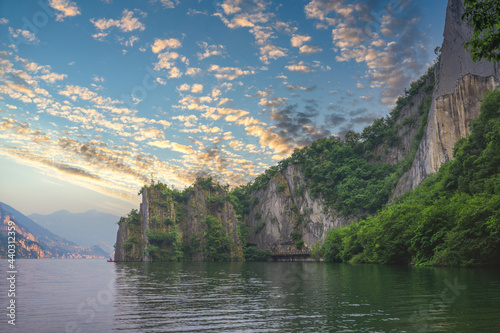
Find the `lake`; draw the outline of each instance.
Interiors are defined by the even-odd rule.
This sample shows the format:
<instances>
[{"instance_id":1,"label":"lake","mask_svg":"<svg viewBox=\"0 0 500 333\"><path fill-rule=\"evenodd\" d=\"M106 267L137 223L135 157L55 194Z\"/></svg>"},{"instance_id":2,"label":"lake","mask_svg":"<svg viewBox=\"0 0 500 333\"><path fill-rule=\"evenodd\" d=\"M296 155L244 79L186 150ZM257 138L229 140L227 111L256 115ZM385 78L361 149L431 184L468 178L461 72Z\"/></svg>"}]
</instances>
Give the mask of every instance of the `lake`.
<instances>
[{"instance_id":1,"label":"lake","mask_svg":"<svg viewBox=\"0 0 500 333\"><path fill-rule=\"evenodd\" d=\"M2 332L268 332L498 332L500 325L500 271L477 269L420 268L371 265L352 265L308 262L256 263L108 263L104 260L69 260L41 259L37 260L17 260L16 293L16 326L7 325L8 286L5 282L8 268L6 260L1 260L0 304L2 311L0 326Z\"/></svg>"}]
</instances>

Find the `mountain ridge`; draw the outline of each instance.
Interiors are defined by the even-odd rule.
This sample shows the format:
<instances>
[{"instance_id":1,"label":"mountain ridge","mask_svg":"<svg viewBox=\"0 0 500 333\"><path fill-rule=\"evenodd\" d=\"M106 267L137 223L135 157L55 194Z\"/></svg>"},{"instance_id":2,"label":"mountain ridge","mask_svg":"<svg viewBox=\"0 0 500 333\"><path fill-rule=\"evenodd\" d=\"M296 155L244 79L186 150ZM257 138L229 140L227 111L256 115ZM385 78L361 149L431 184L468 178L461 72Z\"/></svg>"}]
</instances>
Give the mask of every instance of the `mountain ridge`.
<instances>
[{"instance_id":1,"label":"mountain ridge","mask_svg":"<svg viewBox=\"0 0 500 333\"><path fill-rule=\"evenodd\" d=\"M72 213L65 209L48 214L30 214L29 217L42 226L48 229L57 230L65 238L70 239L82 246L89 247L96 245L100 246L105 250L110 253L114 252L113 247L115 240L113 236L117 230L117 223L120 218L112 214L101 212L94 209L79 213ZM95 230L96 232L89 233L88 230Z\"/></svg>"}]
</instances>

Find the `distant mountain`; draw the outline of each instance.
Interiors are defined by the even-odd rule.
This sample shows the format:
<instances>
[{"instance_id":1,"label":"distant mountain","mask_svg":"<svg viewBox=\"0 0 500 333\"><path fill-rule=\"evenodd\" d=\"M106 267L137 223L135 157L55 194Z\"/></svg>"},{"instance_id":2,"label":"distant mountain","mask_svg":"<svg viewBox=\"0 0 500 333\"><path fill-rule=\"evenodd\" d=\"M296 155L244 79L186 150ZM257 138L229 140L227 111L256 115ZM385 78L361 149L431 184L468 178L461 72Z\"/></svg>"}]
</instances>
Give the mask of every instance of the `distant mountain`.
<instances>
[{"instance_id":1,"label":"distant mountain","mask_svg":"<svg viewBox=\"0 0 500 333\"><path fill-rule=\"evenodd\" d=\"M7 258L9 253L9 244L8 239L12 235L8 233L15 230L15 258L39 258L50 257L51 253L42 246L34 235L27 230L23 225L16 222L12 214L7 211L0 204L0 258ZM14 225L10 222L14 222Z\"/></svg>"},{"instance_id":2,"label":"distant mountain","mask_svg":"<svg viewBox=\"0 0 500 333\"><path fill-rule=\"evenodd\" d=\"M86 247L81 247L74 242L63 238L42 227L26 216L12 207L4 203L0 202L0 232L2 235L0 245L0 257L5 259L6 249L6 236L9 220L14 220L16 227L16 258L102 258L108 256L109 251L104 251L100 246Z\"/></svg>"},{"instance_id":3,"label":"distant mountain","mask_svg":"<svg viewBox=\"0 0 500 333\"><path fill-rule=\"evenodd\" d=\"M114 252L113 246L115 242L118 228L117 223L121 217L93 210L82 213L72 213L66 210L61 210L48 215L32 214L28 216L37 223L45 228L53 231L65 238L73 241L82 246L88 247L97 245L109 253Z\"/></svg>"}]
</instances>

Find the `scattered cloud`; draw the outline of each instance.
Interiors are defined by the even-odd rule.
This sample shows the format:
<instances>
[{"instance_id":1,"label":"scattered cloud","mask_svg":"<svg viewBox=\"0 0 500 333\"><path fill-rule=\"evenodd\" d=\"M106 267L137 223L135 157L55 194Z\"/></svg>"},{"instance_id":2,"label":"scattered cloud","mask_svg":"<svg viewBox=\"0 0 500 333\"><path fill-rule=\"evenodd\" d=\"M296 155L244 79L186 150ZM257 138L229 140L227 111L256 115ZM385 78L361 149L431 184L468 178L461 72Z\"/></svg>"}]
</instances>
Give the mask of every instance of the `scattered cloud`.
<instances>
[{"instance_id":1,"label":"scattered cloud","mask_svg":"<svg viewBox=\"0 0 500 333\"><path fill-rule=\"evenodd\" d=\"M261 47L260 48L260 60L265 64L269 64L270 62L270 58L274 60L283 57L287 56L286 51L288 51L284 48L269 44Z\"/></svg>"},{"instance_id":2,"label":"scattered cloud","mask_svg":"<svg viewBox=\"0 0 500 333\"><path fill-rule=\"evenodd\" d=\"M300 63L285 66L286 69L293 72L297 72L305 74L315 71L313 69L304 62L302 61L298 62Z\"/></svg>"},{"instance_id":3,"label":"scattered cloud","mask_svg":"<svg viewBox=\"0 0 500 333\"><path fill-rule=\"evenodd\" d=\"M71 17L76 16L81 14L78 7L75 2L68 0L49 0L49 6L58 11L56 15L56 20L58 21L62 21L66 17Z\"/></svg>"},{"instance_id":4,"label":"scattered cloud","mask_svg":"<svg viewBox=\"0 0 500 333\"><path fill-rule=\"evenodd\" d=\"M422 15L417 4L406 1L391 3L380 2L376 1L363 3L359 2L349 3L343 0L311 0L305 7L306 17L318 21L318 28L332 27L332 42L337 53L336 60L342 62L353 60L359 63L364 63L368 68L366 74L370 82L370 88L382 88L380 102L386 104L392 104L402 91L402 87L407 86L411 80L422 73L428 63L428 58L424 46L428 38L425 33L421 31L420 23Z\"/></svg>"},{"instance_id":5,"label":"scattered cloud","mask_svg":"<svg viewBox=\"0 0 500 333\"><path fill-rule=\"evenodd\" d=\"M306 55L321 52L322 50L322 49L315 45L302 45L299 50L300 54L304 54Z\"/></svg>"},{"instance_id":6,"label":"scattered cloud","mask_svg":"<svg viewBox=\"0 0 500 333\"><path fill-rule=\"evenodd\" d=\"M168 9L172 9L176 7L180 2L179 0L159 0L160 4L161 2L162 7ZM150 2L154 3L158 1L157 0L153 0Z\"/></svg>"},{"instance_id":7,"label":"scattered cloud","mask_svg":"<svg viewBox=\"0 0 500 333\"><path fill-rule=\"evenodd\" d=\"M124 10L121 19L118 20L114 19L107 19L103 18L97 19L93 18L90 20L94 25L95 27L103 32L104 31L115 27L124 32L130 32L135 30L139 30L141 31L145 30L144 24L140 22L138 18L133 16L135 12L125 9ZM145 14L141 15L144 16Z\"/></svg>"},{"instance_id":8,"label":"scattered cloud","mask_svg":"<svg viewBox=\"0 0 500 333\"><path fill-rule=\"evenodd\" d=\"M201 93L203 90L203 85L201 84L193 84L192 89L191 87L191 92L194 93Z\"/></svg>"},{"instance_id":9,"label":"scattered cloud","mask_svg":"<svg viewBox=\"0 0 500 333\"><path fill-rule=\"evenodd\" d=\"M305 91L307 92L316 90L319 87L315 85L307 87L302 86L298 84L287 84L286 86L287 90L292 91L300 90L301 91Z\"/></svg>"},{"instance_id":10,"label":"scattered cloud","mask_svg":"<svg viewBox=\"0 0 500 333\"><path fill-rule=\"evenodd\" d=\"M172 38L168 39L155 39L155 41L153 45L152 46L152 52L154 53L158 53L167 48L168 49L176 49L181 47L182 46L181 42L178 39Z\"/></svg>"},{"instance_id":11,"label":"scattered cloud","mask_svg":"<svg viewBox=\"0 0 500 333\"><path fill-rule=\"evenodd\" d=\"M36 44L39 43L39 40L33 32L26 30L18 29L14 29L11 27L8 28L10 34L13 38L18 39L19 37L23 38L27 42L32 44Z\"/></svg>"},{"instance_id":12,"label":"scattered cloud","mask_svg":"<svg viewBox=\"0 0 500 333\"><path fill-rule=\"evenodd\" d=\"M210 45L206 42L198 42L198 46L203 49L203 52L198 52L197 55L199 60L202 60L212 56L220 56L224 54L225 52L225 47L222 45Z\"/></svg>"},{"instance_id":13,"label":"scattered cloud","mask_svg":"<svg viewBox=\"0 0 500 333\"><path fill-rule=\"evenodd\" d=\"M196 68L191 67L187 68L187 69L185 74L189 76L195 76L200 74L201 73L201 69L200 68Z\"/></svg>"},{"instance_id":14,"label":"scattered cloud","mask_svg":"<svg viewBox=\"0 0 500 333\"><path fill-rule=\"evenodd\" d=\"M230 0L225 0L220 6L223 10L213 15L219 17L226 26L231 29L248 28L250 33L253 34L260 53L260 60L265 64L269 64L271 60L275 60L287 56L287 49L273 44L270 41L275 38L274 30L282 32L285 31L289 32L293 30L289 25L281 21L275 20L275 14L267 11L268 3L261 0L250 1Z\"/></svg>"},{"instance_id":15,"label":"scattered cloud","mask_svg":"<svg viewBox=\"0 0 500 333\"><path fill-rule=\"evenodd\" d=\"M51 73L47 74L40 76L41 79L49 83L54 83L57 81L63 80L63 79L67 78L67 75L65 74L64 74Z\"/></svg>"},{"instance_id":16,"label":"scattered cloud","mask_svg":"<svg viewBox=\"0 0 500 333\"><path fill-rule=\"evenodd\" d=\"M304 43L308 42L312 39L310 36L302 35L293 35L291 39L291 45L294 47L301 47Z\"/></svg>"},{"instance_id":17,"label":"scattered cloud","mask_svg":"<svg viewBox=\"0 0 500 333\"><path fill-rule=\"evenodd\" d=\"M255 70L251 69L243 70L239 68L235 67L221 67L218 65L211 65L208 70L210 73L214 73L214 76L218 79L231 81L236 79L241 76L255 74Z\"/></svg>"}]
</instances>

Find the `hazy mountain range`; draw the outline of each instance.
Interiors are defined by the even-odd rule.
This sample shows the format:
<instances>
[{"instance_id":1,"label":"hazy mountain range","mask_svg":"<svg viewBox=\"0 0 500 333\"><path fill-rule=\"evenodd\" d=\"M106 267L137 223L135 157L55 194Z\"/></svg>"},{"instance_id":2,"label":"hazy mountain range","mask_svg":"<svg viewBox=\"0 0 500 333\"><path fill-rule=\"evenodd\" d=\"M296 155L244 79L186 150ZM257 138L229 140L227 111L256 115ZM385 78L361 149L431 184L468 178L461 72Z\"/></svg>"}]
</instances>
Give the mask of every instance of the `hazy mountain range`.
<instances>
[{"instance_id":1,"label":"hazy mountain range","mask_svg":"<svg viewBox=\"0 0 500 333\"><path fill-rule=\"evenodd\" d=\"M114 252L113 247L116 239L116 235L118 227L117 223L121 217L93 210L82 213L72 213L66 210L60 210L48 215L36 214L28 215L31 219L41 226L47 229L52 230L62 237L71 240L80 245L87 247L97 245L107 252L110 253Z\"/></svg>"},{"instance_id":2,"label":"hazy mountain range","mask_svg":"<svg viewBox=\"0 0 500 333\"><path fill-rule=\"evenodd\" d=\"M43 227L11 206L0 202L0 235L0 257L5 258L7 246L7 232L11 231L9 221L15 221L16 258L103 258L108 256L110 252L108 246L104 251L102 246L95 245L98 243L87 246L82 246L73 241L60 236ZM58 231L55 227L53 230Z\"/></svg>"}]
</instances>

